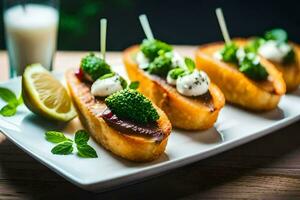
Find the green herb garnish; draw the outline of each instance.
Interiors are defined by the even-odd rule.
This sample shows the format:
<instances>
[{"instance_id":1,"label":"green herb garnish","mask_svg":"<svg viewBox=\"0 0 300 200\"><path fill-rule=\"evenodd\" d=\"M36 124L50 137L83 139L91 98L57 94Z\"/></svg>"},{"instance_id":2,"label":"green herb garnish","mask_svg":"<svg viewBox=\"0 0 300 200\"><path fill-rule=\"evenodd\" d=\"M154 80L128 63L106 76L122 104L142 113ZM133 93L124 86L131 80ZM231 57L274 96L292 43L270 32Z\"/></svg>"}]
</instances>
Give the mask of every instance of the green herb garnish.
<instances>
[{"instance_id":1,"label":"green herb garnish","mask_svg":"<svg viewBox=\"0 0 300 200\"><path fill-rule=\"evenodd\" d=\"M190 72L193 72L196 66L195 62L191 59L187 57L184 59L185 63L185 64Z\"/></svg>"},{"instance_id":2,"label":"green herb garnish","mask_svg":"<svg viewBox=\"0 0 300 200\"><path fill-rule=\"evenodd\" d=\"M56 131L48 131L45 133L45 137L47 141L58 144L50 151L54 154L61 155L67 155L72 154L73 150L74 150L73 145L74 141L70 139L65 136L62 132ZM77 155L81 157L88 158L94 158L98 157L96 151L90 146L87 143L89 139L89 134L84 130L78 130L75 134L75 142L77 150Z\"/></svg>"},{"instance_id":3,"label":"green herb garnish","mask_svg":"<svg viewBox=\"0 0 300 200\"><path fill-rule=\"evenodd\" d=\"M18 96L20 97L18 99L15 94L10 90L6 88L0 87L0 98L7 103L5 106L1 108L0 113L3 116L7 117L15 115L16 111L17 111L17 107L23 103L22 95Z\"/></svg>"},{"instance_id":4,"label":"green herb garnish","mask_svg":"<svg viewBox=\"0 0 300 200\"><path fill-rule=\"evenodd\" d=\"M135 82L131 82L128 88L130 89L134 89L135 90L138 88L140 83L138 82L140 81L133 81Z\"/></svg>"},{"instance_id":5,"label":"green herb garnish","mask_svg":"<svg viewBox=\"0 0 300 200\"><path fill-rule=\"evenodd\" d=\"M225 46L221 52L222 55L228 57L223 57L223 59L226 63L224 59L229 60L231 61L227 61L227 62L231 62L237 65L240 72L244 73L247 76L252 79L257 80L263 80L267 78L268 74L266 70L261 64L258 57L257 58L257 53L251 51L253 50L247 50L243 49L241 50L245 51L245 56L239 58L237 55L238 50L236 45L234 43L228 44L230 45ZM254 47L253 45L252 48Z\"/></svg>"},{"instance_id":6,"label":"green herb garnish","mask_svg":"<svg viewBox=\"0 0 300 200\"><path fill-rule=\"evenodd\" d=\"M111 109L114 114L121 118L130 120L137 123L146 124L158 120L159 116L156 110L153 106L150 100L140 93L138 91L130 89L126 89L117 92L107 97L105 100L106 105Z\"/></svg>"},{"instance_id":7,"label":"green herb garnish","mask_svg":"<svg viewBox=\"0 0 300 200\"><path fill-rule=\"evenodd\" d=\"M172 51L172 47L166 43L163 42L158 40L152 40L144 39L140 47L141 50L147 58L151 61L152 61L157 57L159 56L159 51L168 52Z\"/></svg>"},{"instance_id":8,"label":"green herb garnish","mask_svg":"<svg viewBox=\"0 0 300 200\"><path fill-rule=\"evenodd\" d=\"M171 78L175 80L181 75L185 73L185 70L181 68L177 68L170 70L168 74L169 74Z\"/></svg>"},{"instance_id":9,"label":"green herb garnish","mask_svg":"<svg viewBox=\"0 0 300 200\"><path fill-rule=\"evenodd\" d=\"M155 74L160 76L165 77L170 70L171 70L172 66L172 58L173 54L170 52L159 51L159 56L154 59L153 62L150 63L148 69L147 67L147 71L151 74Z\"/></svg>"},{"instance_id":10,"label":"green herb garnish","mask_svg":"<svg viewBox=\"0 0 300 200\"><path fill-rule=\"evenodd\" d=\"M75 135L75 139L74 139L76 144L78 145L85 144L88 142L89 138L89 134L84 130L81 130L77 131Z\"/></svg>"},{"instance_id":11,"label":"green herb garnish","mask_svg":"<svg viewBox=\"0 0 300 200\"><path fill-rule=\"evenodd\" d=\"M89 134L84 130L80 130L76 132L75 137L75 141L77 149L78 150L77 155L84 158L96 158L98 157L96 151L89 145L87 143L89 139Z\"/></svg>"},{"instance_id":12,"label":"green herb garnish","mask_svg":"<svg viewBox=\"0 0 300 200\"><path fill-rule=\"evenodd\" d=\"M237 49L238 51L238 46L234 43L228 43L230 44L225 44L224 48L220 51L220 53L222 57L223 61L227 62L231 62L236 63L238 62L236 55Z\"/></svg>"},{"instance_id":13,"label":"green herb garnish","mask_svg":"<svg viewBox=\"0 0 300 200\"><path fill-rule=\"evenodd\" d=\"M58 143L63 142L68 140L63 133L56 131L48 131L45 133L45 137L47 141L54 143Z\"/></svg>"},{"instance_id":14,"label":"green herb garnish","mask_svg":"<svg viewBox=\"0 0 300 200\"><path fill-rule=\"evenodd\" d=\"M288 36L286 31L282 29L277 28L279 29L274 29L266 32L264 36L265 39L268 40L274 40L280 43L283 42L287 42L288 40Z\"/></svg>"},{"instance_id":15,"label":"green herb garnish","mask_svg":"<svg viewBox=\"0 0 300 200\"><path fill-rule=\"evenodd\" d=\"M80 66L82 70L90 76L93 80L94 81L98 79L100 77L111 72L110 66L104 60L97 56L93 53L91 53L83 58L82 58Z\"/></svg>"},{"instance_id":16,"label":"green herb garnish","mask_svg":"<svg viewBox=\"0 0 300 200\"><path fill-rule=\"evenodd\" d=\"M245 52L249 53L250 52L257 53L260 46L264 44L266 41L265 39L261 38L256 38L252 40L245 46L244 50L245 48Z\"/></svg>"},{"instance_id":17,"label":"green herb garnish","mask_svg":"<svg viewBox=\"0 0 300 200\"><path fill-rule=\"evenodd\" d=\"M115 73L113 72L111 73L109 73L104 75L99 78L101 80L102 80L113 77L114 75L115 77Z\"/></svg>"},{"instance_id":18,"label":"green herb garnish","mask_svg":"<svg viewBox=\"0 0 300 200\"><path fill-rule=\"evenodd\" d=\"M264 67L259 63L261 62L255 62L255 58L256 60L257 58L256 54L252 53L248 53L243 59L240 63L239 71L240 71L250 78L256 80L264 80L267 78L268 74L268 73ZM254 55L251 55L252 54Z\"/></svg>"},{"instance_id":19,"label":"green herb garnish","mask_svg":"<svg viewBox=\"0 0 300 200\"><path fill-rule=\"evenodd\" d=\"M84 158L96 158L98 157L96 152L92 147L87 144L83 144L81 145L77 145L77 149L78 151L77 155Z\"/></svg>"},{"instance_id":20,"label":"green herb garnish","mask_svg":"<svg viewBox=\"0 0 300 200\"><path fill-rule=\"evenodd\" d=\"M53 154L62 155L68 155L72 153L73 151L73 142L69 141L65 141L63 142L62 142L55 146L51 151Z\"/></svg>"}]
</instances>

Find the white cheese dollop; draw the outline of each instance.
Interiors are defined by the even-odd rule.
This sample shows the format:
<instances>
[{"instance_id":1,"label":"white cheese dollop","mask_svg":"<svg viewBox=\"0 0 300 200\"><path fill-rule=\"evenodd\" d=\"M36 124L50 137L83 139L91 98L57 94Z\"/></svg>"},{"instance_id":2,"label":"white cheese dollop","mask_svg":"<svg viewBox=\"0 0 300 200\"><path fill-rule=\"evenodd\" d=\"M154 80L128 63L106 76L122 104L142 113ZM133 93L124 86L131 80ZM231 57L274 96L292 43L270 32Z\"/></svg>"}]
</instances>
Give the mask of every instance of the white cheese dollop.
<instances>
[{"instance_id":1,"label":"white cheese dollop","mask_svg":"<svg viewBox=\"0 0 300 200\"><path fill-rule=\"evenodd\" d=\"M289 44L283 43L278 45L277 41L271 40L263 44L258 50L259 54L266 58L267 59L276 62L282 62L285 56L291 51L291 47Z\"/></svg>"},{"instance_id":2,"label":"white cheese dollop","mask_svg":"<svg viewBox=\"0 0 300 200\"><path fill-rule=\"evenodd\" d=\"M149 63L149 59L145 56L143 52L139 51L136 56L136 60L138 64L141 69L146 69L148 67Z\"/></svg>"},{"instance_id":3,"label":"white cheese dollop","mask_svg":"<svg viewBox=\"0 0 300 200\"><path fill-rule=\"evenodd\" d=\"M176 88L179 93L185 96L198 96L204 94L208 91L210 82L210 80L206 73L202 71L195 70L193 73L180 77L177 80L177 84Z\"/></svg>"},{"instance_id":4,"label":"white cheese dollop","mask_svg":"<svg viewBox=\"0 0 300 200\"><path fill-rule=\"evenodd\" d=\"M121 77L118 75L113 75L115 76L104 79L99 79L95 81L91 87L91 91L92 95L96 96L105 97L110 95L114 93L123 89L121 82Z\"/></svg>"},{"instance_id":5,"label":"white cheese dollop","mask_svg":"<svg viewBox=\"0 0 300 200\"><path fill-rule=\"evenodd\" d=\"M168 84L172 85L176 85L177 79L173 79L170 74L169 72L166 79Z\"/></svg>"}]
</instances>

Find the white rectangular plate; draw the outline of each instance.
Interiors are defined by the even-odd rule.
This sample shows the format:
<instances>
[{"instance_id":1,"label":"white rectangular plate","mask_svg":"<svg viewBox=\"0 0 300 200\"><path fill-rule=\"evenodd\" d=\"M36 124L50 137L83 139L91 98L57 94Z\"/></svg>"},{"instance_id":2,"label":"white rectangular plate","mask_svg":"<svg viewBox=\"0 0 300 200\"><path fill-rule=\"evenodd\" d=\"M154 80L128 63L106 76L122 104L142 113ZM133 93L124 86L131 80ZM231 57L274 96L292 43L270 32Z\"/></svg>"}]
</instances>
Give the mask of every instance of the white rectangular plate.
<instances>
[{"instance_id":1,"label":"white rectangular plate","mask_svg":"<svg viewBox=\"0 0 300 200\"><path fill-rule=\"evenodd\" d=\"M220 115L214 127L206 131L198 132L187 132L180 130L174 129L170 137L165 153L157 160L151 163L141 164L130 162L116 156L108 152L91 140L89 142L97 151L99 158L93 159L84 159L77 156L76 153L66 156L53 155L50 151L54 145L46 141L44 137L45 130L57 130L64 131L69 138L73 138L73 133L78 129L82 128L77 118L67 124L59 124L47 121L31 113L24 105L19 108L17 114L12 117L0 117L0 130L13 142L26 152L42 163L50 168L71 182L84 189L94 191L102 191L128 183L140 180L165 171L171 169L185 165L216 154L255 139L298 120L300 116L300 89L292 94L285 95L282 99L277 109L261 114L253 113L228 105L220 112ZM4 83L0 84L1 87L7 87L19 94L21 85L20 78L16 78ZM63 74L58 73L57 76L61 81L63 78ZM4 101L0 101L0 108L4 105ZM121 74L124 74L123 68Z\"/></svg>"}]
</instances>

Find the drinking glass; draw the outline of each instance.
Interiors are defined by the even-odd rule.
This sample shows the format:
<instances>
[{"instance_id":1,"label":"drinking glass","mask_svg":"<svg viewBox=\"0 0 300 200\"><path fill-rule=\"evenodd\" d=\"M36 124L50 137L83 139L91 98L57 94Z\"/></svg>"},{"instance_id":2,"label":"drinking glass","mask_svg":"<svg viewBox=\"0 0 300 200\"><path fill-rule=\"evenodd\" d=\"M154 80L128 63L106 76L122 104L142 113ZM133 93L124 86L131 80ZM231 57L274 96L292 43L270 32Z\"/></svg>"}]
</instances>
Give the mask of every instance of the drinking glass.
<instances>
[{"instance_id":1,"label":"drinking glass","mask_svg":"<svg viewBox=\"0 0 300 200\"><path fill-rule=\"evenodd\" d=\"M4 0L3 9L4 7L3 15L5 31L6 44L8 52L10 68L10 77L22 74L26 66L36 63L42 64L47 69L51 71L54 54L56 50L57 33L59 17L58 6L59 8L59 0Z\"/></svg>"}]
</instances>

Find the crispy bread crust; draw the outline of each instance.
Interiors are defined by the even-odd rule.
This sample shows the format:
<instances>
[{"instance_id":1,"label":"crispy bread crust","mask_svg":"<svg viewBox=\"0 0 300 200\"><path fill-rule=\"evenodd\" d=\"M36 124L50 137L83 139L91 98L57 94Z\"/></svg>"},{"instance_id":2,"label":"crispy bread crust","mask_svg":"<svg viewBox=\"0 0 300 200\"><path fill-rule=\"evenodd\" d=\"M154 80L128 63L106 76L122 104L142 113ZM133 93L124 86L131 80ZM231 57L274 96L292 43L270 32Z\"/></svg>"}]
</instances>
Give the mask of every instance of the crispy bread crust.
<instances>
[{"instance_id":1,"label":"crispy bread crust","mask_svg":"<svg viewBox=\"0 0 300 200\"><path fill-rule=\"evenodd\" d=\"M119 156L132 161L141 162L146 162L151 161L159 157L164 151L167 144L168 137L171 131L171 124L164 112L162 111L154 105L158 112L160 117L158 121L158 125L162 130L164 134L164 139L159 143L158 143L151 139L140 136L124 134L107 125L107 124L102 118L100 114L107 107L104 103L95 99L90 93L90 88L76 77L73 70L68 70L66 74L67 85L73 101L78 113L79 118L82 124L90 133L93 138L106 149Z\"/></svg>"}]
</instances>

